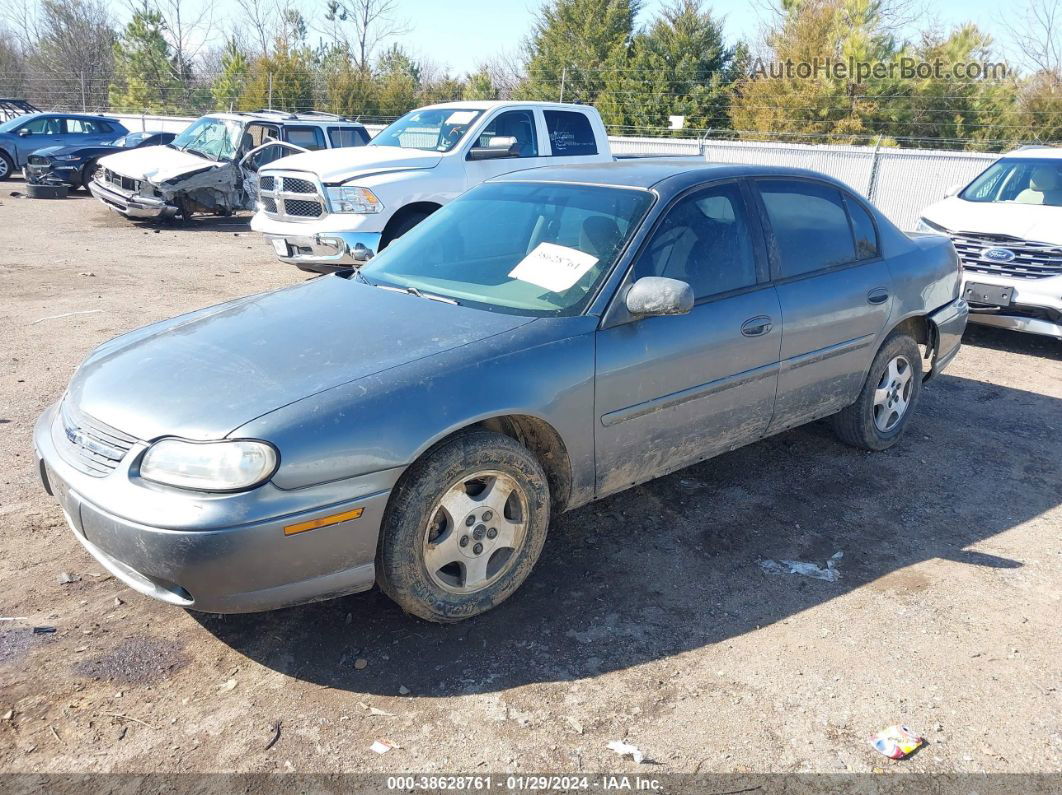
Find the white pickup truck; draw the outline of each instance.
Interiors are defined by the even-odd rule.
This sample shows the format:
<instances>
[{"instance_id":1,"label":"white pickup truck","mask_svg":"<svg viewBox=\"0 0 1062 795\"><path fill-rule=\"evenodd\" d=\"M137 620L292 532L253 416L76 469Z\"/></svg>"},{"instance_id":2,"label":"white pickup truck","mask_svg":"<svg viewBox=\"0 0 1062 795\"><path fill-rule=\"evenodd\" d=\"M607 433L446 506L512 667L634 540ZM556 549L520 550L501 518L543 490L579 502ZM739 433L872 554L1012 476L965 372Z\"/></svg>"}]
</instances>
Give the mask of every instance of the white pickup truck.
<instances>
[{"instance_id":1,"label":"white pickup truck","mask_svg":"<svg viewBox=\"0 0 1062 795\"><path fill-rule=\"evenodd\" d=\"M328 272L347 268L366 260L442 206L471 187L500 174L554 164L605 162L613 160L603 122L594 107L544 102L472 101L439 104L413 110L381 131L365 147L302 153L278 159L259 171L259 203L251 228L265 234L280 259L309 272Z\"/></svg>"}]
</instances>

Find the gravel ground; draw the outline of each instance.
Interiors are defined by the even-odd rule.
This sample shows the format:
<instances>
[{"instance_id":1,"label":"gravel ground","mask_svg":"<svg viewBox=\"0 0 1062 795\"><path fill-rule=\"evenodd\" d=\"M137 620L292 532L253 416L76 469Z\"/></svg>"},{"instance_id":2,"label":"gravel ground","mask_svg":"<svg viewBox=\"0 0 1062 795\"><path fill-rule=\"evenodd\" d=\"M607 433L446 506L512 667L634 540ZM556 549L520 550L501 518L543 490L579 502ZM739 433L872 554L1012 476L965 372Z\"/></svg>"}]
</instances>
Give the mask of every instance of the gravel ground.
<instances>
[{"instance_id":1,"label":"gravel ground","mask_svg":"<svg viewBox=\"0 0 1062 795\"><path fill-rule=\"evenodd\" d=\"M377 592L265 614L223 617L184 612L139 596L108 576L76 542L38 483L31 443L32 422L61 393L77 363L98 343L137 326L236 296L294 283L305 276L275 261L243 220L160 227L129 223L82 194L55 203L15 197L20 181L0 186L0 332L4 341L0 401L0 615L24 619L0 623L0 770L49 772L282 771L642 772L651 769L608 751L608 741L624 738L657 763L652 772L1062 772L1062 347L1046 339L974 329L948 372L928 388L904 443L886 453L866 454L839 445L821 423L789 432L559 517L538 567L521 591L491 615L444 628L409 619ZM891 762L868 748L867 735L898 722L925 733L929 744L905 762ZM840 550L839 582L765 573L757 563L765 558L823 562ZM377 738L399 746L382 757L369 750ZM38 624L56 627L55 634L33 635Z\"/></svg>"}]
</instances>

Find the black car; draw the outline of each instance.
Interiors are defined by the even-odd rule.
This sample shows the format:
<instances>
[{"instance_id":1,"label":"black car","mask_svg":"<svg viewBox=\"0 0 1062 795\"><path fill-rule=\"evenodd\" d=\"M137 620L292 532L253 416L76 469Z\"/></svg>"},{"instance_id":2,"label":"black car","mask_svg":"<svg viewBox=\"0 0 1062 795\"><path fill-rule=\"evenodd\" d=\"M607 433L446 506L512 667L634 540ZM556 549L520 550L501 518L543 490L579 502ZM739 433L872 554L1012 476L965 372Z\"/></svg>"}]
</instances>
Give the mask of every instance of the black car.
<instances>
[{"instance_id":1,"label":"black car","mask_svg":"<svg viewBox=\"0 0 1062 795\"><path fill-rule=\"evenodd\" d=\"M28 183L43 184L65 184L72 188L87 187L93 176L96 161L103 156L127 149L168 144L176 137L176 133L162 132L131 132L109 143L81 146L59 146L47 147L34 151L28 158L24 175Z\"/></svg>"}]
</instances>

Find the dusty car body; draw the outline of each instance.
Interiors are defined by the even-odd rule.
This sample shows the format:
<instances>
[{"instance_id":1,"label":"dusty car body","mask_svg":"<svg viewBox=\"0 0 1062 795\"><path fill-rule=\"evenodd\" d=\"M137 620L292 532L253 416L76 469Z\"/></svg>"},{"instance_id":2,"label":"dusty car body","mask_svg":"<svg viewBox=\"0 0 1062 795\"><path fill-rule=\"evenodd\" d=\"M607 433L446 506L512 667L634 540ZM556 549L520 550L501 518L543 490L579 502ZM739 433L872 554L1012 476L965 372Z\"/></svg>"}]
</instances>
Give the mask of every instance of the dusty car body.
<instances>
[{"instance_id":1,"label":"dusty car body","mask_svg":"<svg viewBox=\"0 0 1062 795\"><path fill-rule=\"evenodd\" d=\"M362 268L201 310L126 334L97 348L77 370L63 398L40 417L34 436L43 482L60 503L77 538L100 563L130 587L172 604L218 613L262 610L364 590L376 582L407 611L431 620L452 622L490 609L518 588L539 555L552 512L564 511L805 422L831 415L842 440L871 450L896 443L914 410L924 379L939 373L957 352L967 316L953 247L941 236L908 237L842 184L815 173L785 169L632 161L536 170L487 181L440 210ZM378 346L335 345L372 336Z\"/></svg>"},{"instance_id":2,"label":"dusty car body","mask_svg":"<svg viewBox=\"0 0 1062 795\"><path fill-rule=\"evenodd\" d=\"M99 168L88 186L92 194L106 206L130 218L166 219L180 216L186 219L197 213L223 215L255 207L258 193L257 169L279 157L313 150L362 145L370 139L362 124L333 114L310 112L293 114L271 111L208 114L197 120L168 144L109 155L98 160Z\"/></svg>"},{"instance_id":3,"label":"dusty car body","mask_svg":"<svg viewBox=\"0 0 1062 795\"><path fill-rule=\"evenodd\" d=\"M45 147L35 151L28 157L24 172L27 182L38 184L53 184L66 185L72 188L87 187L93 176L97 160L104 156L131 149L162 146L172 141L176 134L164 132L131 132L112 141L98 144Z\"/></svg>"}]
</instances>

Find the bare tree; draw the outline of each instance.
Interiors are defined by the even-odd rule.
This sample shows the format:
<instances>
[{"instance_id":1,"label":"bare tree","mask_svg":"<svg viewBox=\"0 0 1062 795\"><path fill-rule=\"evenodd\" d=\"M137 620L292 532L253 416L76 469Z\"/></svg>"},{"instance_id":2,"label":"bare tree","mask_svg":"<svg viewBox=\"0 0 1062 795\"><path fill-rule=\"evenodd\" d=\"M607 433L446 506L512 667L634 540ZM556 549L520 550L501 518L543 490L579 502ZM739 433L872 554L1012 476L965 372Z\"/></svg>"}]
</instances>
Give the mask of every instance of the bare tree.
<instances>
[{"instance_id":1,"label":"bare tree","mask_svg":"<svg viewBox=\"0 0 1062 795\"><path fill-rule=\"evenodd\" d=\"M44 108L70 108L101 109L106 107L108 87L113 71L113 48L115 31L104 0L9 0L2 6L2 13L25 55L25 90L29 98Z\"/></svg>"},{"instance_id":2,"label":"bare tree","mask_svg":"<svg viewBox=\"0 0 1062 795\"><path fill-rule=\"evenodd\" d=\"M153 0L153 6L165 22L167 38L171 48L177 77L185 84L192 78L192 67L198 55L213 33L214 22L213 13L213 4L209 3L196 7L191 0Z\"/></svg>"},{"instance_id":3,"label":"bare tree","mask_svg":"<svg viewBox=\"0 0 1062 795\"><path fill-rule=\"evenodd\" d=\"M17 38L4 26L0 24L0 96L22 97L25 93L26 83L25 59L23 50Z\"/></svg>"},{"instance_id":4,"label":"bare tree","mask_svg":"<svg viewBox=\"0 0 1062 795\"><path fill-rule=\"evenodd\" d=\"M1062 0L1030 0L1025 12L1014 23L1007 20L1011 10L1001 20L1003 26L1010 35L1019 51L1023 60L1035 70L1048 73L1062 79Z\"/></svg>"},{"instance_id":5,"label":"bare tree","mask_svg":"<svg viewBox=\"0 0 1062 795\"><path fill-rule=\"evenodd\" d=\"M369 68L374 50L384 40L407 33L409 29L408 23L396 18L395 14L398 4L397 0L346 0L340 4L353 30L354 37L351 43L352 54L358 67L362 69Z\"/></svg>"}]
</instances>

